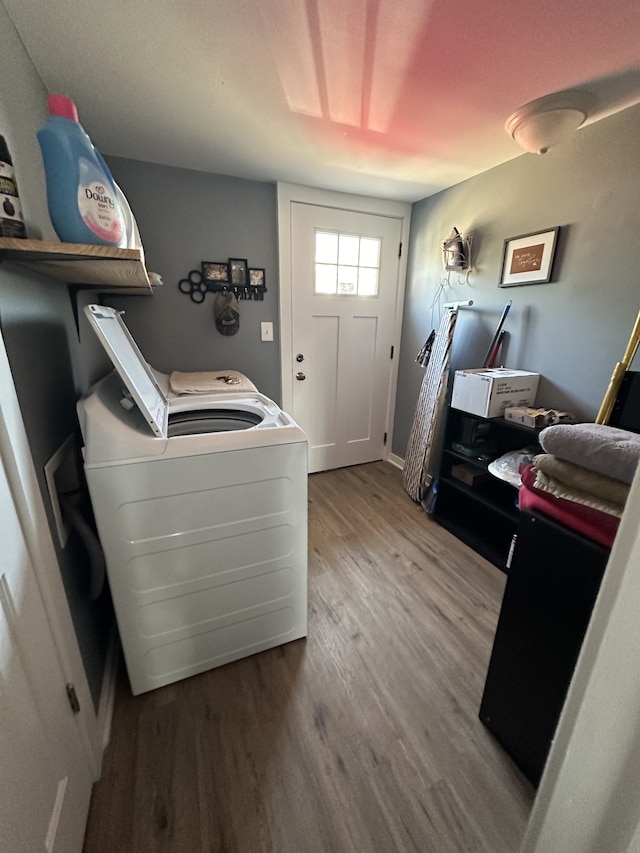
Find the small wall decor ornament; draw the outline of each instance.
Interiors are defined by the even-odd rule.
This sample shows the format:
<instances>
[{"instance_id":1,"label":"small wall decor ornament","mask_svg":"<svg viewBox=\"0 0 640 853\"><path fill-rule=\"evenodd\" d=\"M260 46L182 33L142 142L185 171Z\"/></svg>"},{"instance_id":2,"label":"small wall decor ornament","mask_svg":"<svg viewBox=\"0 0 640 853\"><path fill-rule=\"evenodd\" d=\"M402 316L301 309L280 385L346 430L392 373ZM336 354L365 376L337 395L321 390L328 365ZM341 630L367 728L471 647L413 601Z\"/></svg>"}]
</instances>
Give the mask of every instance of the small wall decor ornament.
<instances>
[{"instance_id":1,"label":"small wall decor ornament","mask_svg":"<svg viewBox=\"0 0 640 853\"><path fill-rule=\"evenodd\" d=\"M201 270L193 270L188 273L187 277L180 280L178 284L180 292L190 296L191 300L199 305L204 301L207 293L231 293L239 300L253 299L262 301L267 290L265 272L265 268L248 268L247 259L229 258L226 262L210 261L201 261Z\"/></svg>"}]
</instances>

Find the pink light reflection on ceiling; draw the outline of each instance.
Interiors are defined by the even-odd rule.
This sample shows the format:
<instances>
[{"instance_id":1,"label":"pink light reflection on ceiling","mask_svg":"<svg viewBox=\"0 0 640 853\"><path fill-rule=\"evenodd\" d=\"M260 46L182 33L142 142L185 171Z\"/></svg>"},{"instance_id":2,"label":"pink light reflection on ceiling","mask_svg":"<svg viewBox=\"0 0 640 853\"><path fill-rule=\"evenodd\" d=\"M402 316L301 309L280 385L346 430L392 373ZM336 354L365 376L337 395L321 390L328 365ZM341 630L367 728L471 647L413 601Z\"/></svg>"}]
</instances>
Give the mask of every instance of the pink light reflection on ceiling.
<instances>
[{"instance_id":1,"label":"pink light reflection on ceiling","mask_svg":"<svg viewBox=\"0 0 640 853\"><path fill-rule=\"evenodd\" d=\"M463 126L477 137L478 145L488 144L510 113L527 101L557 90L579 85L613 69L640 64L640 4L633 0L613 0L607 6L568 0L563 4L542 0L527 5L489 0L485 2L430 0L292 0L285 10L264 1L263 15L288 109L299 115L306 132L320 144L358 156L411 156L455 158L463 154L454 141Z\"/></svg>"}]
</instances>

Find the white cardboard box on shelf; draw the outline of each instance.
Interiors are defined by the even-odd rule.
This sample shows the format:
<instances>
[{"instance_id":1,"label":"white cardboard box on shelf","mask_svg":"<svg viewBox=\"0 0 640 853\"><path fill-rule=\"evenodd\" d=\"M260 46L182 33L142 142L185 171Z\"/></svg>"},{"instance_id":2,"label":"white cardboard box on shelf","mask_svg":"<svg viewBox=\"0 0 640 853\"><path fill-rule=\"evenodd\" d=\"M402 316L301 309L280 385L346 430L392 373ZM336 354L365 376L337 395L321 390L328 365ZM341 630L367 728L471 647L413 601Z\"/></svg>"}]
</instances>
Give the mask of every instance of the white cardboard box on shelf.
<instances>
[{"instance_id":1,"label":"white cardboard box on shelf","mask_svg":"<svg viewBox=\"0 0 640 853\"><path fill-rule=\"evenodd\" d=\"M534 405L540 374L519 370L512 370L504 368L480 368L455 371L451 407L486 418L503 417L505 408L509 407Z\"/></svg>"}]
</instances>

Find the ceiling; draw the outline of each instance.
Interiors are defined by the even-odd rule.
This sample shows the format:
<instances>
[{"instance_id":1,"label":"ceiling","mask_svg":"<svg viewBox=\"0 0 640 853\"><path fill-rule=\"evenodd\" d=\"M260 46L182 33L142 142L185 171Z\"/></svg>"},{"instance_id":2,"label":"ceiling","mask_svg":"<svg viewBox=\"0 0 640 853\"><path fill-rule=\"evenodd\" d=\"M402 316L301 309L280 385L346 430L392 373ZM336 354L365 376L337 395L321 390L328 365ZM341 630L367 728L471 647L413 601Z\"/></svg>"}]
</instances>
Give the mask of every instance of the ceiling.
<instances>
[{"instance_id":1,"label":"ceiling","mask_svg":"<svg viewBox=\"0 0 640 853\"><path fill-rule=\"evenodd\" d=\"M65 93L76 102L81 122L102 153L151 162L259 180L279 180L385 198L415 201L522 154L503 128L506 118L524 103L553 92L575 88L591 92L592 106L587 124L640 101L640 3L636 0L455 0L169 0L3 0L47 91Z\"/></svg>"}]
</instances>

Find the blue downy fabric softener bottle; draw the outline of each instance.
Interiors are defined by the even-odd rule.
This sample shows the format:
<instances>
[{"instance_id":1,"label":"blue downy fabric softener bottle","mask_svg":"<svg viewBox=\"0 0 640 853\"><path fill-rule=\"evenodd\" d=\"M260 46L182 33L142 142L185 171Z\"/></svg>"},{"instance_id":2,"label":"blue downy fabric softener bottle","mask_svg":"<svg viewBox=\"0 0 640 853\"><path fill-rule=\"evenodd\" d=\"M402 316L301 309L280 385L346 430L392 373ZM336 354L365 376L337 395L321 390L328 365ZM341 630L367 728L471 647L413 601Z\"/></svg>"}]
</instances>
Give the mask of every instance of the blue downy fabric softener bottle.
<instances>
[{"instance_id":1,"label":"blue downy fabric softener bottle","mask_svg":"<svg viewBox=\"0 0 640 853\"><path fill-rule=\"evenodd\" d=\"M53 94L48 97L49 117L45 125L37 134L43 158L46 177L48 209L54 229L61 241L96 245L121 246L126 244L125 220L118 199L115 183L106 164L79 122L75 103L65 95Z\"/></svg>"}]
</instances>

